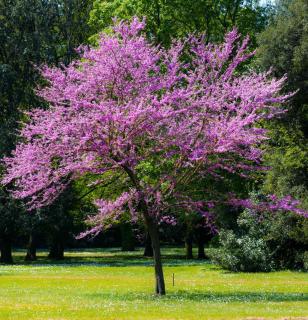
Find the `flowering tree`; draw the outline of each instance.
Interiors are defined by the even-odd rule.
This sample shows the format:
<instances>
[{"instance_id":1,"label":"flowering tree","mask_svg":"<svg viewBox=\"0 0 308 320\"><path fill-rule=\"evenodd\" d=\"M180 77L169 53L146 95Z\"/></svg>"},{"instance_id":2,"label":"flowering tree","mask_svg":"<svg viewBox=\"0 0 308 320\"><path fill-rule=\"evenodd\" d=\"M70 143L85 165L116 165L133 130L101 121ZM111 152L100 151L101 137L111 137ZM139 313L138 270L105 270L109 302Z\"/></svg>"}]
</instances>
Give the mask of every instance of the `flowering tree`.
<instances>
[{"instance_id":1,"label":"flowering tree","mask_svg":"<svg viewBox=\"0 0 308 320\"><path fill-rule=\"evenodd\" d=\"M96 199L98 214L88 218L92 228L81 236L96 234L129 210L132 219L142 219L150 233L154 253L156 288L156 294L166 294L160 254L158 225L161 221L173 223L172 208L181 208L186 211L199 211L211 221L210 210L214 201L201 201L207 197L196 198L188 187L201 178L212 176L219 178L218 172L225 170L247 176L250 170L260 169L261 150L257 147L266 137L266 132L258 124L260 120L269 119L284 112L277 106L289 97L277 94L285 79L268 79L269 73L256 74L251 72L240 76L236 70L238 65L254 54L247 52L248 38L239 44L239 36L235 30L227 34L222 45L205 44L202 38L191 37L183 41L175 41L169 50L150 44L140 33L146 24L134 18L130 24L122 22L114 26L114 35L102 35L98 48L81 48L81 60L71 63L68 67L56 68L42 67L42 74L49 83L46 87L38 89L38 95L50 103L49 110L38 109L29 113L28 121L20 132L21 140L11 158L5 158L7 172L2 182L6 184L15 182L14 197L27 199L30 209L50 204L72 180L89 177L92 186L99 187L109 183L119 183L123 192L114 199ZM241 201L233 197L230 203L241 205Z\"/></svg>"}]
</instances>

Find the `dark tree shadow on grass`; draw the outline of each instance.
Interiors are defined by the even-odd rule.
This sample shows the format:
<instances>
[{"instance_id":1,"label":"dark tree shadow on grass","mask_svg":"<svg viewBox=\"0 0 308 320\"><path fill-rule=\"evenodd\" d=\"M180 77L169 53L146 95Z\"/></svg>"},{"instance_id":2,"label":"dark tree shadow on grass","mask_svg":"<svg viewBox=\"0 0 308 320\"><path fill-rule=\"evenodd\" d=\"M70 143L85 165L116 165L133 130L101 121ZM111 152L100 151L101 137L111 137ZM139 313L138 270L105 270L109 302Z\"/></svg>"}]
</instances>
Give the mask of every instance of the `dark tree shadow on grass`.
<instances>
[{"instance_id":1,"label":"dark tree shadow on grass","mask_svg":"<svg viewBox=\"0 0 308 320\"><path fill-rule=\"evenodd\" d=\"M47 252L40 250L41 254L36 261L24 261L24 256L20 254L15 256L14 259L15 265L28 266L30 265L35 266L53 266L74 267L78 266L119 267L144 266L153 266L153 258L148 258L143 256L143 249L133 252L123 252L119 249L116 249L106 249L84 250L88 253L84 256L77 254L85 251L81 250L65 251L67 252L63 260L52 260L47 257ZM163 255L163 262L165 266L193 266L209 264L211 262L204 260L187 260L184 255L168 253ZM74 252L78 253L74 256L68 254L74 254ZM23 250L19 250L19 253L23 252ZM43 252L44 256L41 256Z\"/></svg>"},{"instance_id":2,"label":"dark tree shadow on grass","mask_svg":"<svg viewBox=\"0 0 308 320\"><path fill-rule=\"evenodd\" d=\"M179 291L178 293L170 295L170 299L175 298L180 296L183 300L200 301L223 302L270 302L280 302L303 301L308 301L308 294L300 293L289 293L267 292L241 292L231 293L209 292L206 293L202 292L197 292Z\"/></svg>"}]
</instances>

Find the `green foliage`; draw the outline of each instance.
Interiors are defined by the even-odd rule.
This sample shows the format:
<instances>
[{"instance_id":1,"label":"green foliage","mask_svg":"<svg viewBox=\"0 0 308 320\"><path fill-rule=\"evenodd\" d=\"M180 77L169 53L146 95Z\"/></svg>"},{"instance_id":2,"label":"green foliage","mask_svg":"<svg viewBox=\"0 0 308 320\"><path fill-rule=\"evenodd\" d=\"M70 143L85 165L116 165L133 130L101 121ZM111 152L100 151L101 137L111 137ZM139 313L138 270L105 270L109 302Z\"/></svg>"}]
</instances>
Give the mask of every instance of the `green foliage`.
<instances>
[{"instance_id":1,"label":"green foliage","mask_svg":"<svg viewBox=\"0 0 308 320\"><path fill-rule=\"evenodd\" d=\"M0 0L0 107L0 158L9 154L14 147L16 140L16 133L19 126L19 121L24 117L23 111L38 107L45 107L44 103L35 96L34 88L42 81L35 67L45 63L52 64L69 63L76 55L75 48L89 37L90 27L86 24L93 0L52 0L48 1L42 0ZM16 238L19 234L29 232L47 231L47 223L53 221L61 230L65 221L66 213L62 218L63 208L55 207L49 210L48 219L43 223L45 217L44 213L24 213L18 202L10 198L6 191L1 189L0 201L3 205L0 210L0 228L11 234L11 238ZM58 166L58 159L54 159L54 165Z\"/></svg>"},{"instance_id":2,"label":"green foliage","mask_svg":"<svg viewBox=\"0 0 308 320\"><path fill-rule=\"evenodd\" d=\"M172 1L156 0L152 1L144 0L95 0L93 6L90 17L90 25L97 32L106 31L110 31L111 20L114 16L123 19L128 19L135 15L147 18L147 28L148 36L156 41L165 45L169 44L171 39L175 37L183 37L190 33L206 32L208 41L217 41L221 40L226 31L236 25L243 34L250 34L254 42L256 33L260 32L265 26L271 11L267 8L258 5L258 1L228 0L209 1L207 0L176 0ZM95 35L91 40L95 40Z\"/></svg>"},{"instance_id":3,"label":"green foliage","mask_svg":"<svg viewBox=\"0 0 308 320\"><path fill-rule=\"evenodd\" d=\"M16 235L20 234L20 228L24 221L23 218L24 218L25 210L21 202L16 200L12 198L4 188L0 188L0 239L3 237L7 237L9 238L16 237Z\"/></svg>"},{"instance_id":4,"label":"green foliage","mask_svg":"<svg viewBox=\"0 0 308 320\"><path fill-rule=\"evenodd\" d=\"M212 260L226 269L234 271L268 271L287 268L291 269L298 268L305 268L308 240L308 224L307 219L291 214L266 214L260 215L246 210L239 215L237 222L237 226L233 230L227 229L222 229L219 234L219 241L220 247L216 250L209 251L209 255Z\"/></svg>"},{"instance_id":5,"label":"green foliage","mask_svg":"<svg viewBox=\"0 0 308 320\"><path fill-rule=\"evenodd\" d=\"M286 91L295 90L299 90L291 100L288 106L288 112L280 119L272 122L270 127L271 139L265 149L265 162L271 168L265 176L265 180L263 190L268 193L275 193L279 195L285 195L289 194L301 200L306 208L308 208L308 95L308 6L307 0L278 0L277 11L268 28L259 36L258 61L259 65L265 70L272 66L274 76L280 76L287 74L288 77L287 82Z\"/></svg>"},{"instance_id":6,"label":"green foliage","mask_svg":"<svg viewBox=\"0 0 308 320\"><path fill-rule=\"evenodd\" d=\"M269 232L264 239L265 239L272 254L273 259L275 263L275 268L280 269L305 269L305 255L307 255L308 235L308 223L307 219L288 213L290 214L279 214L266 217L263 223L267 223L269 226Z\"/></svg>"},{"instance_id":7,"label":"green foliage","mask_svg":"<svg viewBox=\"0 0 308 320\"><path fill-rule=\"evenodd\" d=\"M267 234L269 230L268 225L258 223L257 218L248 211L242 212L237 219L238 227L237 231L228 230L224 229L220 230L219 237L221 247L217 250L209 252L209 255L212 260L222 266L223 268L234 271L248 271L252 272L259 271L269 271L273 269L274 265L271 253L264 238Z\"/></svg>"},{"instance_id":8,"label":"green foliage","mask_svg":"<svg viewBox=\"0 0 308 320\"><path fill-rule=\"evenodd\" d=\"M0 91L0 155L9 153L14 146L16 135L15 131L18 126L18 122L22 116L21 111L44 105L36 96L34 90L41 80L35 67L45 63L51 64L68 63L76 56L74 49L88 38L90 30L86 23L93 0L80 1L76 0L53 0L49 1L41 0L0 0Z\"/></svg>"},{"instance_id":9,"label":"green foliage","mask_svg":"<svg viewBox=\"0 0 308 320\"><path fill-rule=\"evenodd\" d=\"M272 193L274 192L281 195L291 194L296 197L302 200L303 205L307 208L308 204L307 200L308 185L307 181L308 177L308 146L307 139L299 126L295 124L292 128L288 125L277 123L271 128L271 140L264 150L266 150L264 158L266 163L270 168L265 177L263 189L265 192Z\"/></svg>"},{"instance_id":10,"label":"green foliage","mask_svg":"<svg viewBox=\"0 0 308 320\"><path fill-rule=\"evenodd\" d=\"M287 82L286 91L299 90L291 100L288 106L288 112L278 120L272 121L269 127L271 140L264 147L264 161L270 168L263 178L262 192L269 193L274 193L280 196L290 195L301 200L303 207L308 208L308 103L308 45L308 3L304 0L280 0L277 4L276 13L269 25L258 37L259 47L257 51L257 64L264 70L272 67L273 75L278 77L287 74ZM260 233L260 238L264 241L276 268L307 268L305 248L308 242L307 233L307 220L290 214L268 216L259 224L261 231L265 224L268 231L264 234ZM252 236L250 230L247 235Z\"/></svg>"},{"instance_id":11,"label":"green foliage","mask_svg":"<svg viewBox=\"0 0 308 320\"><path fill-rule=\"evenodd\" d=\"M262 67L266 69L272 66L275 75L280 76L286 73L288 74L288 80L289 88L300 89L300 93L295 96L295 101L301 99L308 101L303 97L307 96L307 89L308 45L308 3L304 0L294 0L288 1L284 0L280 0L276 14L268 27L260 36L258 40L260 46L258 50L259 62Z\"/></svg>"},{"instance_id":12,"label":"green foliage","mask_svg":"<svg viewBox=\"0 0 308 320\"><path fill-rule=\"evenodd\" d=\"M68 189L63 192L54 203L47 207L40 210L43 217L44 217L45 231L49 236L49 242L58 241L65 241L68 237L73 228L73 217L71 214L70 210L74 201L74 192L72 188L68 186Z\"/></svg>"}]
</instances>

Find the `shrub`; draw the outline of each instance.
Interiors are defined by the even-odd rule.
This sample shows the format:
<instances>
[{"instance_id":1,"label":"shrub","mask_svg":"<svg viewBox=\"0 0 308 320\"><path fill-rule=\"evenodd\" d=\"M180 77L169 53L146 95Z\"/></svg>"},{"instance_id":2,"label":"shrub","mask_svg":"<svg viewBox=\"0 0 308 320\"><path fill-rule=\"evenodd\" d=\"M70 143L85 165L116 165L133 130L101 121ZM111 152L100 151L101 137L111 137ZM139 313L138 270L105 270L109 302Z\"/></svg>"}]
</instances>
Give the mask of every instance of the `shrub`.
<instances>
[{"instance_id":1,"label":"shrub","mask_svg":"<svg viewBox=\"0 0 308 320\"><path fill-rule=\"evenodd\" d=\"M262 223L261 224L256 221L257 217L247 210L240 214L237 221L238 225L238 230L236 231L224 229L220 231L219 238L219 242L220 246L217 250L209 251L209 255L212 260L226 269L234 271L271 271L274 267L273 258L266 241L262 238L267 234L267 226Z\"/></svg>"},{"instance_id":2,"label":"shrub","mask_svg":"<svg viewBox=\"0 0 308 320\"><path fill-rule=\"evenodd\" d=\"M214 250L209 250L208 254L212 261L218 264L224 268L233 271L246 271L250 272L263 271L270 271L274 269L307 269L308 265L308 252L306 251L308 240L308 225L306 220L292 214L264 214L260 215L245 209L239 216L237 220L237 227L232 230L222 229L219 234L219 247Z\"/></svg>"}]
</instances>

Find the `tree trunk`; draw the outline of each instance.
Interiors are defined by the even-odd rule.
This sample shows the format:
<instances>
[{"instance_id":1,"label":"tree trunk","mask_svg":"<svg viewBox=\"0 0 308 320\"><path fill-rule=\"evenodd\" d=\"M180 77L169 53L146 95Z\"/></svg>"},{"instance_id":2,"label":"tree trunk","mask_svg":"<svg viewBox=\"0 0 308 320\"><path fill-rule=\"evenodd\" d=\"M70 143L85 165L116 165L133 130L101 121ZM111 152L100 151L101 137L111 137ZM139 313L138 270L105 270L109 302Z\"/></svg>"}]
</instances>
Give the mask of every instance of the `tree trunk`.
<instances>
[{"instance_id":1,"label":"tree trunk","mask_svg":"<svg viewBox=\"0 0 308 320\"><path fill-rule=\"evenodd\" d=\"M64 248L63 241L60 239L56 240L56 239L52 242L48 256L48 258L56 260L60 260L64 259Z\"/></svg>"},{"instance_id":2,"label":"tree trunk","mask_svg":"<svg viewBox=\"0 0 308 320\"><path fill-rule=\"evenodd\" d=\"M145 241L144 256L147 257L153 257L153 249L150 234L149 236L149 232L147 232Z\"/></svg>"},{"instance_id":3,"label":"tree trunk","mask_svg":"<svg viewBox=\"0 0 308 320\"><path fill-rule=\"evenodd\" d=\"M186 259L193 259L193 242L191 234L188 234L185 239L185 247Z\"/></svg>"},{"instance_id":4,"label":"tree trunk","mask_svg":"<svg viewBox=\"0 0 308 320\"><path fill-rule=\"evenodd\" d=\"M123 222L120 226L121 236L122 247L122 251L134 251L135 249L135 241L133 233L131 224L127 222Z\"/></svg>"},{"instance_id":5,"label":"tree trunk","mask_svg":"<svg viewBox=\"0 0 308 320\"><path fill-rule=\"evenodd\" d=\"M196 239L198 246L198 259L206 259L205 248L205 243L211 239L211 234L208 228L203 227L199 227L196 231Z\"/></svg>"},{"instance_id":6,"label":"tree trunk","mask_svg":"<svg viewBox=\"0 0 308 320\"><path fill-rule=\"evenodd\" d=\"M12 252L11 244L11 240L9 237L4 236L1 240L1 255L0 262L2 263L11 264L13 263Z\"/></svg>"},{"instance_id":7,"label":"tree trunk","mask_svg":"<svg viewBox=\"0 0 308 320\"><path fill-rule=\"evenodd\" d=\"M199 238L198 241L198 259L205 259L206 257L204 249L204 242L202 238Z\"/></svg>"},{"instance_id":8,"label":"tree trunk","mask_svg":"<svg viewBox=\"0 0 308 320\"><path fill-rule=\"evenodd\" d=\"M148 231L151 238L153 251L154 264L155 272L155 293L159 295L165 295L165 285L162 265L160 248L159 237L158 227L156 223L149 214L147 204L145 200L144 200L142 196L139 203L139 207L143 214L145 221L146 226ZM136 176L132 170L128 166L123 166L123 168L131 179L137 190L141 191L140 184Z\"/></svg>"},{"instance_id":9,"label":"tree trunk","mask_svg":"<svg viewBox=\"0 0 308 320\"><path fill-rule=\"evenodd\" d=\"M158 228L154 221L146 214L145 213L145 217L148 230L149 234L151 238L153 251L154 264L155 272L155 293L158 295L165 295L165 285L163 271L161 257Z\"/></svg>"},{"instance_id":10,"label":"tree trunk","mask_svg":"<svg viewBox=\"0 0 308 320\"><path fill-rule=\"evenodd\" d=\"M36 241L35 236L33 232L31 232L29 236L29 241L27 247L27 252L25 257L25 261L33 261L37 260L36 253Z\"/></svg>"}]
</instances>

